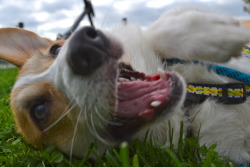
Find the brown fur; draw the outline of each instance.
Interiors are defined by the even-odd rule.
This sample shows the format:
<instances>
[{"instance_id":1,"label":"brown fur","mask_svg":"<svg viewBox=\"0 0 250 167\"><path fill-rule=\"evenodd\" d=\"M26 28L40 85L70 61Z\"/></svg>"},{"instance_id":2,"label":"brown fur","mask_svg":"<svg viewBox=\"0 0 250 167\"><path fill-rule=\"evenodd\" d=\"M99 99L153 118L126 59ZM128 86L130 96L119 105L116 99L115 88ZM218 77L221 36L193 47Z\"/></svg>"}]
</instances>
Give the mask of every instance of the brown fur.
<instances>
[{"instance_id":1,"label":"brown fur","mask_svg":"<svg viewBox=\"0 0 250 167\"><path fill-rule=\"evenodd\" d=\"M44 127L38 127L31 119L29 112L31 106L35 104L38 98L50 99L49 107L53 114L50 116L46 127L56 121L66 110L69 104L66 97L55 88L53 84L46 82L37 82L39 83L28 84L14 90L11 94L11 107L14 115L18 130L29 142L38 147L42 144L58 143L57 147L62 147L71 140L71 133L73 133L73 128L68 117L65 117L49 130L43 133ZM25 30L14 28L4 28L0 30L0 58L17 66L20 70L19 76L29 74L37 74L46 70L53 62L55 58L49 54L49 47L55 44L62 45L65 41L59 41L53 42L47 39L42 38L31 32Z\"/></svg>"},{"instance_id":2,"label":"brown fur","mask_svg":"<svg viewBox=\"0 0 250 167\"><path fill-rule=\"evenodd\" d=\"M16 119L16 123L19 131L29 142L36 146L40 146L43 142L43 144L50 144L49 140L50 141L57 141L52 143L60 143L64 140L68 138L73 131L73 128L70 122L68 117L64 117L61 121L46 132L43 132L44 128L56 121L63 112L66 112L66 109L69 103L65 97L60 93L57 90L52 84L44 82L40 82L33 84L24 86L14 90L11 95L12 101L11 105L13 113ZM48 104L52 114L50 115L48 123L43 127L38 127L31 119L29 109L36 103L36 99L42 99L40 98L49 99L50 103Z\"/></svg>"}]
</instances>

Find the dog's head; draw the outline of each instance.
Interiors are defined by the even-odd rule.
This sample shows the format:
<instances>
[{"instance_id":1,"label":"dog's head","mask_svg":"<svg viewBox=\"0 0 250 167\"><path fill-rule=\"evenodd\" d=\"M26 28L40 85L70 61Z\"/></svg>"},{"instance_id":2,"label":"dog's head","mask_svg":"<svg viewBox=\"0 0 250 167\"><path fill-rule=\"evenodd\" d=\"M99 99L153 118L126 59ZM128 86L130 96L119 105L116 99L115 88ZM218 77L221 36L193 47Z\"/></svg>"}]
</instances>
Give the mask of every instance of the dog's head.
<instances>
[{"instance_id":1,"label":"dog's head","mask_svg":"<svg viewBox=\"0 0 250 167\"><path fill-rule=\"evenodd\" d=\"M38 36L31 32L25 30L13 28L6 28L0 29L0 58L14 64L20 68L20 73L14 86L11 96L11 105L19 132L31 143L37 147L41 144L50 145L55 145L63 151L69 154L71 149L75 156L83 156L87 149L86 148L93 142L101 143L99 150L100 153L110 145L112 145L122 140L128 140L150 125L161 120L173 112L178 105L182 102L183 92L183 84L176 74L169 72L161 72L158 74L147 75L142 72L135 71L129 64L121 62L119 57L123 56L122 44L112 37L90 27L86 27L80 29L75 33L66 41L52 41Z\"/></svg>"}]
</instances>

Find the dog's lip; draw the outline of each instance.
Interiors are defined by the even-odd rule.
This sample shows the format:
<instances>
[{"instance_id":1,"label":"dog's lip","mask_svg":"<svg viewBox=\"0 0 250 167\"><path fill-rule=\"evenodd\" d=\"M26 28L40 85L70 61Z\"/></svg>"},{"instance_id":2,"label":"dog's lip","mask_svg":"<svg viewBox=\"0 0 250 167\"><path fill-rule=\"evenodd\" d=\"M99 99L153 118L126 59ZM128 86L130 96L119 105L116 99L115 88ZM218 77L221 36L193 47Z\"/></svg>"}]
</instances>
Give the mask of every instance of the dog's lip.
<instances>
[{"instance_id":1,"label":"dog's lip","mask_svg":"<svg viewBox=\"0 0 250 167\"><path fill-rule=\"evenodd\" d=\"M118 100L117 109L113 115L113 121L116 124L110 124L108 128L110 132L113 139L118 140L127 140L143 126L173 112L173 107L178 104L182 96L183 91L183 85L180 79L175 73L165 71L158 74L146 76L144 80L139 80L127 82L118 82ZM132 90L126 90L126 88L130 89Z\"/></svg>"}]
</instances>

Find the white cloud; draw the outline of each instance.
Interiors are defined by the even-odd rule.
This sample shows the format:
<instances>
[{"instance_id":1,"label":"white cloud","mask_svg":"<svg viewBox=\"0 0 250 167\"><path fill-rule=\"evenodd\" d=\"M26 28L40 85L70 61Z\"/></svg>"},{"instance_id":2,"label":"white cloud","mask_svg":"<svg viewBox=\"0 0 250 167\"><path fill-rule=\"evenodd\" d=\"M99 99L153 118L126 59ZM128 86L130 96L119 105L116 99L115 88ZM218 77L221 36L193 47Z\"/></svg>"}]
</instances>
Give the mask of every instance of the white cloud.
<instances>
[{"instance_id":1,"label":"white cloud","mask_svg":"<svg viewBox=\"0 0 250 167\"><path fill-rule=\"evenodd\" d=\"M144 0L135 0L137 1L133 0L135 1L129 0L122 0L120 1L116 1L113 5L113 7L119 11L121 13L123 13L129 10L132 10L134 7L135 6L138 4L142 3L143 2L147 2Z\"/></svg>"},{"instance_id":2,"label":"white cloud","mask_svg":"<svg viewBox=\"0 0 250 167\"><path fill-rule=\"evenodd\" d=\"M34 9L39 10L41 8L42 4L42 2L40 1L35 1L34 3L34 7L33 5Z\"/></svg>"},{"instance_id":3,"label":"white cloud","mask_svg":"<svg viewBox=\"0 0 250 167\"><path fill-rule=\"evenodd\" d=\"M121 13L126 11L130 9L132 5L132 4L127 1L120 1L122 2L118 2L113 5L113 7L119 11L120 13L121 11Z\"/></svg>"},{"instance_id":4,"label":"white cloud","mask_svg":"<svg viewBox=\"0 0 250 167\"><path fill-rule=\"evenodd\" d=\"M146 6L152 8L160 8L173 3L176 1L174 0L152 0L154 1L150 1L146 3Z\"/></svg>"},{"instance_id":5,"label":"white cloud","mask_svg":"<svg viewBox=\"0 0 250 167\"><path fill-rule=\"evenodd\" d=\"M235 0L197 0L197 1L209 3L212 3L223 4L221 5L225 4L234 3L237 1ZM239 1L240 0L238 0L238 1Z\"/></svg>"},{"instance_id":6,"label":"white cloud","mask_svg":"<svg viewBox=\"0 0 250 167\"><path fill-rule=\"evenodd\" d=\"M18 6L22 7L23 5L23 1L6 1L5 5L14 6Z\"/></svg>"},{"instance_id":7,"label":"white cloud","mask_svg":"<svg viewBox=\"0 0 250 167\"><path fill-rule=\"evenodd\" d=\"M43 0L44 2L49 3L53 3L57 1L58 0ZM61 2L63 3L62 0Z\"/></svg>"},{"instance_id":8,"label":"white cloud","mask_svg":"<svg viewBox=\"0 0 250 167\"><path fill-rule=\"evenodd\" d=\"M38 33L43 37L53 40L55 40L57 38L57 34L51 32L47 32L43 31Z\"/></svg>"},{"instance_id":9,"label":"white cloud","mask_svg":"<svg viewBox=\"0 0 250 167\"><path fill-rule=\"evenodd\" d=\"M114 1L116 0L93 0L91 1L94 6L108 6L116 2Z\"/></svg>"},{"instance_id":10,"label":"white cloud","mask_svg":"<svg viewBox=\"0 0 250 167\"><path fill-rule=\"evenodd\" d=\"M82 11L82 8L76 7L72 8L74 9L68 10L64 10L66 9L59 11L67 17L74 19L78 16L79 16Z\"/></svg>"},{"instance_id":11,"label":"white cloud","mask_svg":"<svg viewBox=\"0 0 250 167\"><path fill-rule=\"evenodd\" d=\"M37 28L39 31L48 31L56 28L62 26L66 28L70 27L73 23L71 18L66 18L58 21L54 21L39 25Z\"/></svg>"},{"instance_id":12,"label":"white cloud","mask_svg":"<svg viewBox=\"0 0 250 167\"><path fill-rule=\"evenodd\" d=\"M50 14L46 12L37 12L39 13L34 13L33 16L37 21L41 22L45 21L49 18Z\"/></svg>"}]
</instances>

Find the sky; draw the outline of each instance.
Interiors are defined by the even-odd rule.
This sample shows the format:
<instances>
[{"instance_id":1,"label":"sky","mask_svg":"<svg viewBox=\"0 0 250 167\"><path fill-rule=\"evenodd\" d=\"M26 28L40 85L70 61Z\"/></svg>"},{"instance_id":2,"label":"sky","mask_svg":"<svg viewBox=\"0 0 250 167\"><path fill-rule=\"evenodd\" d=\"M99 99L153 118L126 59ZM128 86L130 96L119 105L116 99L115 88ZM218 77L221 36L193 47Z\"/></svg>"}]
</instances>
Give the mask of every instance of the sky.
<instances>
[{"instance_id":1,"label":"sky","mask_svg":"<svg viewBox=\"0 0 250 167\"><path fill-rule=\"evenodd\" d=\"M126 17L129 23L137 24L144 27L150 24L156 19L165 11L184 6L193 6L201 8L205 8L216 12L229 14L237 18L246 20L246 19L250 20L250 14L243 11L243 6L246 5L242 0L91 0L95 12L94 25L98 28L105 28L114 26L119 23L120 23L122 18ZM26 29L33 31L41 36L53 39L56 39L57 33L63 34L69 29L84 8L83 4L83 0L16 0L0 0L0 27L13 27L17 26L19 22L24 22ZM84 18L80 25L89 25L87 18Z\"/></svg>"}]
</instances>

